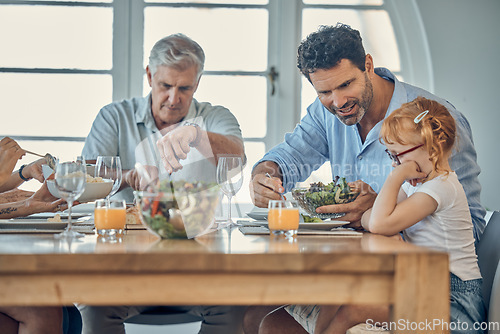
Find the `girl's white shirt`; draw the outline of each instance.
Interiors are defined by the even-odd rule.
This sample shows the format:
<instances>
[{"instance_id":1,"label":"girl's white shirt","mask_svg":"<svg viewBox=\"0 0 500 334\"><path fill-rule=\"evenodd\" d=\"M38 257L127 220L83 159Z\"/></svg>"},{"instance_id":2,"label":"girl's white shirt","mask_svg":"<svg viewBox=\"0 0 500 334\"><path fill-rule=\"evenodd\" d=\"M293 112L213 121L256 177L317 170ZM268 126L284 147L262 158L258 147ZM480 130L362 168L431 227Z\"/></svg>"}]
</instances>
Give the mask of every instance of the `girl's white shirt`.
<instances>
[{"instance_id":1,"label":"girl's white shirt","mask_svg":"<svg viewBox=\"0 0 500 334\"><path fill-rule=\"evenodd\" d=\"M403 231L405 240L417 245L441 251L448 252L450 259L450 271L464 281L481 278L474 244L473 227L467 199L463 188L454 172L450 172L448 176L442 175L415 187L406 182L402 186L403 191L409 196L417 192L425 193L435 199L438 204L436 211L419 222Z\"/></svg>"}]
</instances>

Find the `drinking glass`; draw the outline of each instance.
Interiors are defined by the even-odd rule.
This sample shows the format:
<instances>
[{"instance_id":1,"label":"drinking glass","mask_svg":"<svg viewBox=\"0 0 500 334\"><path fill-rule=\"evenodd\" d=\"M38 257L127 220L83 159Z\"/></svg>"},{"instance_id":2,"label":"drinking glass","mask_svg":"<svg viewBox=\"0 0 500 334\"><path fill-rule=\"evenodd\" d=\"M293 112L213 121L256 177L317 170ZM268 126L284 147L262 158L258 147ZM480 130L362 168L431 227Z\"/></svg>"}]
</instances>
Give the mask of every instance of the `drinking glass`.
<instances>
[{"instance_id":1,"label":"drinking glass","mask_svg":"<svg viewBox=\"0 0 500 334\"><path fill-rule=\"evenodd\" d=\"M113 186L111 191L106 197L107 201L109 202L110 197L116 193L120 187L122 180L122 169L120 157L116 156L98 156L96 163L95 172L95 177L101 177L104 179L108 179L113 180Z\"/></svg>"},{"instance_id":2,"label":"drinking glass","mask_svg":"<svg viewBox=\"0 0 500 334\"><path fill-rule=\"evenodd\" d=\"M271 234L278 235L282 235L286 237L294 237L297 233L299 226L299 209L298 202L294 200L270 200L268 206L268 226Z\"/></svg>"},{"instance_id":3,"label":"drinking glass","mask_svg":"<svg viewBox=\"0 0 500 334\"><path fill-rule=\"evenodd\" d=\"M126 220L126 205L125 200L114 200L103 199L95 201L94 218L94 222L97 234L107 240L112 241L121 237L125 228Z\"/></svg>"},{"instance_id":4,"label":"drinking glass","mask_svg":"<svg viewBox=\"0 0 500 334\"><path fill-rule=\"evenodd\" d=\"M79 198L84 191L86 182L86 163L84 157L79 156L73 161L69 161L63 162L57 161L55 172L55 185L61 198L67 202L69 211L67 228L61 233L54 236L57 238L76 238L85 236L83 234L73 230L71 212L74 201Z\"/></svg>"},{"instance_id":5,"label":"drinking glass","mask_svg":"<svg viewBox=\"0 0 500 334\"><path fill-rule=\"evenodd\" d=\"M231 199L241 188L243 181L243 164L240 156L224 156L219 158L216 173L216 179L222 191L228 198L228 218L226 223L219 223L219 226L224 227L230 227L237 224L232 221L231 216Z\"/></svg>"}]
</instances>

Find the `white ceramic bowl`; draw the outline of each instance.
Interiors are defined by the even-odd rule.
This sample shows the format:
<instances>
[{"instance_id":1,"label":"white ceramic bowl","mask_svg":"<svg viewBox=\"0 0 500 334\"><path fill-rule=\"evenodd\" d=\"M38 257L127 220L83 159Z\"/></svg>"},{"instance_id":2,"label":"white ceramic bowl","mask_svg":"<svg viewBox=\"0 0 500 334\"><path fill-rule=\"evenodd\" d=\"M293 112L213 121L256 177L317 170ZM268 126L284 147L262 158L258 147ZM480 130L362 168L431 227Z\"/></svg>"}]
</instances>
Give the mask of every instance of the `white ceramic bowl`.
<instances>
[{"instance_id":1,"label":"white ceramic bowl","mask_svg":"<svg viewBox=\"0 0 500 334\"><path fill-rule=\"evenodd\" d=\"M113 180L105 180L105 182L97 183L86 183L84 193L76 200L81 203L93 201L104 198L111 192L113 184ZM55 197L60 198L60 195L54 180L47 180L47 184L49 192Z\"/></svg>"},{"instance_id":2,"label":"white ceramic bowl","mask_svg":"<svg viewBox=\"0 0 500 334\"><path fill-rule=\"evenodd\" d=\"M76 200L81 203L89 202L104 198L111 192L113 185L113 180L104 180L104 182L86 183L84 193ZM52 180L47 180L47 184L49 192L55 197L60 198L59 192L55 184L55 182L52 178ZM45 179L46 179L55 172L52 169L46 165L42 165L42 171ZM93 175L94 166L87 166L87 172L89 175ZM92 171L92 174L89 173Z\"/></svg>"},{"instance_id":3,"label":"white ceramic bowl","mask_svg":"<svg viewBox=\"0 0 500 334\"><path fill-rule=\"evenodd\" d=\"M44 179L47 179L50 175L54 173L54 170L47 165L46 164L42 164L42 172ZM87 174L93 177L95 173L95 165L88 165L87 164L86 169Z\"/></svg>"}]
</instances>

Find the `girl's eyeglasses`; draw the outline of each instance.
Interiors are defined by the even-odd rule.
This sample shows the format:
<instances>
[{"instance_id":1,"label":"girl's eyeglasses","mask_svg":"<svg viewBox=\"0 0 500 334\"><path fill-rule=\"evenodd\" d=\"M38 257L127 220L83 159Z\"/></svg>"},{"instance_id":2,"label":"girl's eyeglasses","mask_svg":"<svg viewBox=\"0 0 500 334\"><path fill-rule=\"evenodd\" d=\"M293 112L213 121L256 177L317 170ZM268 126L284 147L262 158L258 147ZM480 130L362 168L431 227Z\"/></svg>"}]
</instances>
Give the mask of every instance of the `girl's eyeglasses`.
<instances>
[{"instance_id":1,"label":"girl's eyeglasses","mask_svg":"<svg viewBox=\"0 0 500 334\"><path fill-rule=\"evenodd\" d=\"M401 163L398 157L408 153L409 153L423 146L424 146L424 144L420 144L407 150L397 154L392 154L387 148L385 151L389 156L392 161L397 165L400 165Z\"/></svg>"}]
</instances>

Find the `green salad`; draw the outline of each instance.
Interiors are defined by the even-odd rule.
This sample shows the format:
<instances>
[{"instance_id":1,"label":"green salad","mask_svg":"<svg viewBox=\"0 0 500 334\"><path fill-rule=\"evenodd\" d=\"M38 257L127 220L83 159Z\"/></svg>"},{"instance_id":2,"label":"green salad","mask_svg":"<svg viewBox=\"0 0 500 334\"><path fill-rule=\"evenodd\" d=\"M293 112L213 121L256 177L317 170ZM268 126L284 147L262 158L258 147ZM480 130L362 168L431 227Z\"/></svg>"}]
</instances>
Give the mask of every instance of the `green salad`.
<instances>
[{"instance_id":1,"label":"green salad","mask_svg":"<svg viewBox=\"0 0 500 334\"><path fill-rule=\"evenodd\" d=\"M326 185L321 182L311 183L309 188L294 188L292 191L292 196L298 201L300 206L311 216L315 218L334 218L336 214L316 214L316 208L327 205L347 203L353 201L359 193L352 190L347 183L345 178L336 176L334 180Z\"/></svg>"},{"instance_id":2,"label":"green salad","mask_svg":"<svg viewBox=\"0 0 500 334\"><path fill-rule=\"evenodd\" d=\"M143 219L146 225L155 233L164 238L183 238L192 237L205 230L210 224L217 206L219 197L218 187L216 183L173 181L174 192L170 186L170 181L161 182L158 193L153 193L137 192L136 196Z\"/></svg>"},{"instance_id":3,"label":"green salad","mask_svg":"<svg viewBox=\"0 0 500 334\"><path fill-rule=\"evenodd\" d=\"M321 182L311 184L309 189L305 192L304 196L308 201L308 202L316 207L325 206L323 205L339 204L346 203L352 201L359 193L352 192L346 181L342 176L342 178L336 177L336 179L326 185Z\"/></svg>"},{"instance_id":4,"label":"green salad","mask_svg":"<svg viewBox=\"0 0 500 334\"><path fill-rule=\"evenodd\" d=\"M305 224L306 223L310 223L323 222L322 218L312 217L308 215L301 214L303 218Z\"/></svg>"}]
</instances>

